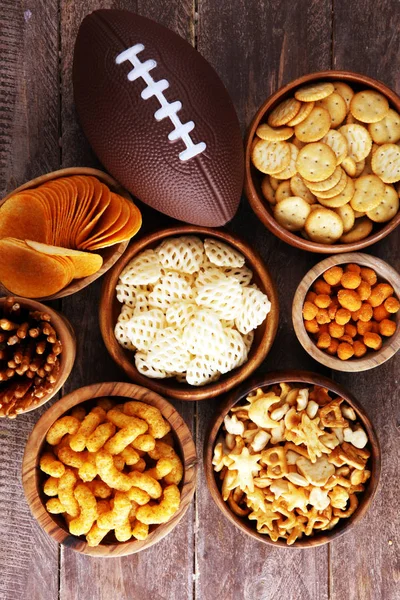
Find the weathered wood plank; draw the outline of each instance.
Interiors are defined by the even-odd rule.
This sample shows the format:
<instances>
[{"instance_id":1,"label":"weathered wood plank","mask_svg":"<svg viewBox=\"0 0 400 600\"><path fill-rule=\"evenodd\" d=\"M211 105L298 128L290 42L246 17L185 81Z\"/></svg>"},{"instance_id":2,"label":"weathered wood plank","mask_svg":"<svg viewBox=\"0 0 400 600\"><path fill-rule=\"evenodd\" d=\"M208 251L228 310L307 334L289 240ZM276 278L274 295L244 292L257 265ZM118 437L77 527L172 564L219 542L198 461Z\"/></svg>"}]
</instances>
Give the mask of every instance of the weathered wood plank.
<instances>
[{"instance_id":1,"label":"weathered wood plank","mask_svg":"<svg viewBox=\"0 0 400 600\"><path fill-rule=\"evenodd\" d=\"M6 0L1 4L0 40L0 194L4 195L27 180L57 168L59 164L58 129L59 122L58 69L58 24L57 1L38 2L34 5L20 0ZM25 442L34 424L46 408L38 410L11 421L1 419L0 426L0 562L1 567L0 596L1 600L14 600L28 595L33 599L54 600L58 593L58 549L56 544L43 532L32 518L23 493L20 477L21 463Z\"/></svg>"},{"instance_id":2,"label":"weathered wood plank","mask_svg":"<svg viewBox=\"0 0 400 600\"><path fill-rule=\"evenodd\" d=\"M398 354L388 362L374 370L359 375L335 373L335 378L349 388L366 408L376 427L382 450L382 474L379 492L366 518L346 536L331 544L331 600L340 600L345 597L351 600L393 600L398 597L398 557L400 547L398 505L398 497L400 490L398 474L399 465L398 452L398 424L395 416L399 414L400 404L397 388L400 365L400 355ZM335 68L343 68L362 72L383 81L400 93L400 77L397 66L400 43L399 31L400 25L399 3L395 0L384 0L378 3L369 3L368 9L365 2L357 1L350 3L343 0L334 0L333 61ZM397 230L380 243L370 247L367 251L385 260L399 271L400 265L399 248L400 234ZM357 32L349 26L350 22L356 24Z\"/></svg>"}]
</instances>

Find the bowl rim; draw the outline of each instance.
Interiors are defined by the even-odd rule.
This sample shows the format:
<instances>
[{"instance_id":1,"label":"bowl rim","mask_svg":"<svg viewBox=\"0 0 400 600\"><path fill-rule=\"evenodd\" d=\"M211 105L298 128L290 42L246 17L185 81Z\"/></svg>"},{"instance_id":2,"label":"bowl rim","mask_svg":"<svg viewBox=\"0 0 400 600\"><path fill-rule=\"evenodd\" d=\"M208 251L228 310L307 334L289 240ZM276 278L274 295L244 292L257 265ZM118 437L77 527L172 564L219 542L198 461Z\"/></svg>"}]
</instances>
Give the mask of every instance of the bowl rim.
<instances>
[{"instance_id":1,"label":"bowl rim","mask_svg":"<svg viewBox=\"0 0 400 600\"><path fill-rule=\"evenodd\" d=\"M17 414L16 417L23 414L30 412L44 405L55 396L67 380L72 370L76 356L76 340L75 333L71 324L65 316L60 312L36 300L10 294L8 297L14 298L21 306L31 310L36 310L50 314L51 318L51 323L55 330L63 346L60 363L60 373L52 392L43 397L37 404ZM0 307L3 305L7 296L0 297ZM8 418L6 415L0 418Z\"/></svg>"},{"instance_id":2,"label":"bowl rim","mask_svg":"<svg viewBox=\"0 0 400 600\"><path fill-rule=\"evenodd\" d=\"M233 388L250 376L261 364L269 353L276 335L279 319L279 303L277 290L275 282L260 255L246 242L236 235L224 230L192 225L183 225L159 229L135 241L121 258L109 272L104 280L99 305L99 317L101 334L107 350L114 361L130 379L161 394L183 401L197 401L213 398ZM161 380L147 378L138 372L133 362L129 360L113 335L114 323L111 309L115 298L115 286L118 280L118 276L126 265L136 254L168 237L174 237L187 234L192 234L204 237L214 237L226 243L230 244L244 255L249 266L261 281L263 290L265 290L271 303L271 309L266 319L264 332L256 350L246 363L231 372L229 376L214 383L192 389L188 386L172 388L165 384L169 379Z\"/></svg>"},{"instance_id":3,"label":"bowl rim","mask_svg":"<svg viewBox=\"0 0 400 600\"><path fill-rule=\"evenodd\" d=\"M394 356L400 348L400 330L399 323L393 336L385 339L380 350L367 353L364 357L351 359L343 361L336 357L329 355L318 348L306 330L302 316L302 309L306 295L314 281L330 267L348 263L354 263L374 269L380 278L390 283L394 289L396 296L400 299L400 275L396 270L380 258L364 253L345 253L328 257L318 263L307 272L301 280L294 295L292 306L292 323L298 340L306 352L318 362L337 371L348 372L359 372L369 370L382 364ZM386 275L381 275L383 270Z\"/></svg>"},{"instance_id":4,"label":"bowl rim","mask_svg":"<svg viewBox=\"0 0 400 600\"><path fill-rule=\"evenodd\" d=\"M22 462L22 483L26 500L32 514L44 531L59 543L82 554L99 557L118 557L133 554L154 545L172 531L185 515L195 492L198 462L195 444L189 428L176 408L164 398L148 389L131 383L117 382L103 382L89 385L76 389L65 396L46 411L35 425L27 441ZM181 485L181 502L177 513L166 523L158 525L149 535L146 540L133 540L111 544L102 544L91 548L84 539L72 535L58 525L45 508L40 497L37 478L38 472L38 460L48 429L56 420L75 406L103 396L133 399L158 407L163 416L170 424L181 450L184 473ZM146 399L142 399L142 394Z\"/></svg>"},{"instance_id":5,"label":"bowl rim","mask_svg":"<svg viewBox=\"0 0 400 600\"><path fill-rule=\"evenodd\" d=\"M37 187L45 182L68 176L81 175L94 176L104 183L114 191L125 198L133 202L132 196L113 178L107 173L98 169L87 167L69 167L56 170L37 177L26 182L9 193L5 197L0 200L0 207L12 196L19 192ZM72 295L89 285L109 270L124 253L129 243L129 239L99 251L100 255L104 250L109 251L110 255L105 259L100 269L92 275L79 279L72 280L65 288L54 294L34 299L39 301L54 300ZM8 295L13 295L11 292L0 283L0 291ZM113 247L113 251L109 250Z\"/></svg>"},{"instance_id":6,"label":"bowl rim","mask_svg":"<svg viewBox=\"0 0 400 600\"><path fill-rule=\"evenodd\" d=\"M209 425L205 438L203 450L203 462L208 489L214 502L228 520L243 532L262 543L273 546L291 549L316 547L330 542L346 533L358 522L363 518L370 506L377 492L381 469L381 453L379 441L374 427L368 415L363 407L350 392L340 384L320 374L308 371L298 370L283 370L271 372L265 375L253 378L238 388L232 391L218 408ZM274 543L268 536L264 536L259 533L242 519L234 514L223 500L217 485L212 463L214 446L224 418L232 406L243 400L250 393L259 387L264 388L284 382L291 383L304 383L308 385L320 385L344 398L347 403L354 408L360 421L366 429L371 449L371 476L368 487L359 497L359 503L357 509L348 519L344 519L340 527L336 527L322 535L299 539L292 545L288 546L284 540L279 539Z\"/></svg>"},{"instance_id":7,"label":"bowl rim","mask_svg":"<svg viewBox=\"0 0 400 600\"><path fill-rule=\"evenodd\" d=\"M266 206L265 202L254 186L250 153L252 141L258 126L265 114L278 100L298 86L320 79L335 80L341 79L346 82L368 85L384 94L395 108L400 112L400 96L385 84L379 80L356 72L343 70L327 70L309 73L295 79L281 87L266 99L261 105L255 114L246 133L245 142L245 169L244 192L253 210L260 221L278 238L292 246L306 251L324 254L334 254L338 253L356 251L369 246L381 240L394 230L400 224L400 211L387 223L374 233L359 241L345 244L335 244L327 245L307 240L283 228L273 217Z\"/></svg>"}]
</instances>

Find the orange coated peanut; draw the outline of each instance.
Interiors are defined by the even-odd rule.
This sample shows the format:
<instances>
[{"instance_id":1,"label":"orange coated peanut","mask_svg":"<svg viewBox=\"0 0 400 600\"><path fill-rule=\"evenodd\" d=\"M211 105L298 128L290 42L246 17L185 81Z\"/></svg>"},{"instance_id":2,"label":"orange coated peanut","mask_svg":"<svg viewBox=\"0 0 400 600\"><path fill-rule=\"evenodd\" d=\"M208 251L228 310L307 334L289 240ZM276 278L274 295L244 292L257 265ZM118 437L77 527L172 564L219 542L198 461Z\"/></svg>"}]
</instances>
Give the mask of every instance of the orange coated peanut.
<instances>
[{"instance_id":1,"label":"orange coated peanut","mask_svg":"<svg viewBox=\"0 0 400 600\"><path fill-rule=\"evenodd\" d=\"M304 325L307 332L308 331L310 333L315 334L319 332L319 326L316 320L317 319L313 319L309 321L305 321Z\"/></svg>"},{"instance_id":2,"label":"orange coated peanut","mask_svg":"<svg viewBox=\"0 0 400 600\"><path fill-rule=\"evenodd\" d=\"M353 272L357 274L360 274L361 270L361 267L358 265L353 263L349 263L346 267L346 271L351 272Z\"/></svg>"},{"instance_id":3,"label":"orange coated peanut","mask_svg":"<svg viewBox=\"0 0 400 600\"><path fill-rule=\"evenodd\" d=\"M385 309L390 313L395 313L399 311L400 307L400 303L398 299L394 297L389 297L385 300L384 305Z\"/></svg>"},{"instance_id":4,"label":"orange coated peanut","mask_svg":"<svg viewBox=\"0 0 400 600\"><path fill-rule=\"evenodd\" d=\"M358 286L356 290L360 297L362 301L368 300L370 296L371 292L371 285L366 281L362 280L359 286Z\"/></svg>"},{"instance_id":5,"label":"orange coated peanut","mask_svg":"<svg viewBox=\"0 0 400 600\"><path fill-rule=\"evenodd\" d=\"M339 302L343 308L346 308L352 312L359 310L361 307L361 300L359 296L356 291L352 290L344 289L338 290L338 298Z\"/></svg>"},{"instance_id":6,"label":"orange coated peanut","mask_svg":"<svg viewBox=\"0 0 400 600\"><path fill-rule=\"evenodd\" d=\"M351 271L346 271L343 275L340 282L343 287L347 289L355 289L359 286L361 282L361 278L359 274Z\"/></svg>"},{"instance_id":7,"label":"orange coated peanut","mask_svg":"<svg viewBox=\"0 0 400 600\"><path fill-rule=\"evenodd\" d=\"M370 321L373 315L373 310L370 304L367 303L363 303L361 307L358 312L359 312L359 320L366 322Z\"/></svg>"},{"instance_id":8,"label":"orange coated peanut","mask_svg":"<svg viewBox=\"0 0 400 600\"><path fill-rule=\"evenodd\" d=\"M381 335L388 337L392 336L395 333L396 329L396 324L394 321L387 319L383 319L379 324L379 331Z\"/></svg>"},{"instance_id":9,"label":"orange coated peanut","mask_svg":"<svg viewBox=\"0 0 400 600\"><path fill-rule=\"evenodd\" d=\"M349 323L345 325L345 334L348 335L353 338L356 336L357 332L357 328L353 324Z\"/></svg>"},{"instance_id":10,"label":"orange coated peanut","mask_svg":"<svg viewBox=\"0 0 400 600\"><path fill-rule=\"evenodd\" d=\"M335 338L331 338L331 343L329 347L327 349L326 347L326 352L331 355L335 355L337 353L337 349L339 345L339 341L336 339Z\"/></svg>"},{"instance_id":11,"label":"orange coated peanut","mask_svg":"<svg viewBox=\"0 0 400 600\"><path fill-rule=\"evenodd\" d=\"M303 309L303 318L307 321L309 321L315 318L318 312L318 307L314 304L310 302L306 301L304 304Z\"/></svg>"},{"instance_id":12,"label":"orange coated peanut","mask_svg":"<svg viewBox=\"0 0 400 600\"><path fill-rule=\"evenodd\" d=\"M347 309L345 308L341 308L337 310L335 317L335 321L340 325L344 325L350 321L351 317L351 312Z\"/></svg>"},{"instance_id":13,"label":"orange coated peanut","mask_svg":"<svg viewBox=\"0 0 400 600\"><path fill-rule=\"evenodd\" d=\"M340 282L341 278L343 274L343 269L338 266L334 266L325 271L323 275L323 280L324 278L325 282L332 286L338 285Z\"/></svg>"},{"instance_id":14,"label":"orange coated peanut","mask_svg":"<svg viewBox=\"0 0 400 600\"><path fill-rule=\"evenodd\" d=\"M363 340L366 346L375 350L379 350L382 345L382 339L380 335L376 333L368 332L364 335Z\"/></svg>"},{"instance_id":15,"label":"orange coated peanut","mask_svg":"<svg viewBox=\"0 0 400 600\"><path fill-rule=\"evenodd\" d=\"M322 349L328 349L331 343L331 336L327 333L323 333L319 335L317 342L317 347L321 348Z\"/></svg>"},{"instance_id":16,"label":"orange coated peanut","mask_svg":"<svg viewBox=\"0 0 400 600\"><path fill-rule=\"evenodd\" d=\"M343 325L339 325L339 324L335 322L331 322L328 327L328 329L330 336L334 338L338 338L342 337L345 333L345 330Z\"/></svg>"},{"instance_id":17,"label":"orange coated peanut","mask_svg":"<svg viewBox=\"0 0 400 600\"><path fill-rule=\"evenodd\" d=\"M326 294L330 296L332 292L331 287L328 283L322 279L318 279L314 282L313 287L314 291L318 294Z\"/></svg>"},{"instance_id":18,"label":"orange coated peanut","mask_svg":"<svg viewBox=\"0 0 400 600\"><path fill-rule=\"evenodd\" d=\"M369 304L373 307L376 307L383 303L387 298L393 294L394 290L389 284L385 283L379 283L371 290L371 294L368 300Z\"/></svg>"},{"instance_id":19,"label":"orange coated peanut","mask_svg":"<svg viewBox=\"0 0 400 600\"><path fill-rule=\"evenodd\" d=\"M342 360L347 360L353 356L354 354L353 346L348 343L344 342L343 342L338 345L337 352L338 357Z\"/></svg>"},{"instance_id":20,"label":"orange coated peanut","mask_svg":"<svg viewBox=\"0 0 400 600\"><path fill-rule=\"evenodd\" d=\"M360 275L362 279L362 280L367 282L372 286L376 284L377 280L377 276L374 270L370 268L366 267L362 267L360 271Z\"/></svg>"},{"instance_id":21,"label":"orange coated peanut","mask_svg":"<svg viewBox=\"0 0 400 600\"><path fill-rule=\"evenodd\" d=\"M355 357L359 358L365 355L367 351L367 347L366 346L362 341L358 340L356 340L353 345L354 355Z\"/></svg>"},{"instance_id":22,"label":"orange coated peanut","mask_svg":"<svg viewBox=\"0 0 400 600\"><path fill-rule=\"evenodd\" d=\"M325 294L318 294L315 300L315 305L320 308L328 308L330 305L332 301L329 295Z\"/></svg>"},{"instance_id":23,"label":"orange coated peanut","mask_svg":"<svg viewBox=\"0 0 400 600\"><path fill-rule=\"evenodd\" d=\"M316 320L318 324L321 324L330 323L331 319L330 321L329 315L327 309L319 309L317 314L316 316Z\"/></svg>"},{"instance_id":24,"label":"orange coated peanut","mask_svg":"<svg viewBox=\"0 0 400 600\"><path fill-rule=\"evenodd\" d=\"M379 322L389 317L391 315L390 314L387 310L384 304L381 304L373 309L373 316L374 320Z\"/></svg>"}]
</instances>

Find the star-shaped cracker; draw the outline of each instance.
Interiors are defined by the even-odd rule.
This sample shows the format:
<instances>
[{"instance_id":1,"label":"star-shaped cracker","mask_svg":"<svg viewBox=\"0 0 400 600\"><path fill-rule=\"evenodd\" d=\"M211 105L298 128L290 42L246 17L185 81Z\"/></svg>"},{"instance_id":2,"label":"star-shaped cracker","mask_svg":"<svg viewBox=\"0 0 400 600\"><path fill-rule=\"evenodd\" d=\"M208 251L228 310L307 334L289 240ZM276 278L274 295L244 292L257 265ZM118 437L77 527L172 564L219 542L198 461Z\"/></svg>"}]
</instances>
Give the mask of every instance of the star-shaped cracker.
<instances>
[{"instance_id":1,"label":"star-shaped cracker","mask_svg":"<svg viewBox=\"0 0 400 600\"><path fill-rule=\"evenodd\" d=\"M254 486L253 475L256 475L262 468L258 463L261 457L261 454L257 454L251 455L248 448L244 447L240 454L228 454L229 458L234 462L227 468L230 470L237 470L237 482L241 490L246 491L246 487L252 493L254 490Z\"/></svg>"},{"instance_id":2,"label":"star-shaped cracker","mask_svg":"<svg viewBox=\"0 0 400 600\"><path fill-rule=\"evenodd\" d=\"M269 504L265 512L261 510L255 511L248 515L249 520L257 520L257 530L259 530L265 526L271 531L273 530L273 521L280 519L280 514L275 511L276 510L271 510L271 504Z\"/></svg>"},{"instance_id":3,"label":"star-shaped cracker","mask_svg":"<svg viewBox=\"0 0 400 600\"><path fill-rule=\"evenodd\" d=\"M307 448L310 459L313 464L323 453L330 454L332 449L326 447L319 439L320 437L324 435L324 431L318 426L320 421L319 416L312 420L304 412L301 421L292 431L286 431L286 439L293 442L297 445L304 444Z\"/></svg>"}]
</instances>

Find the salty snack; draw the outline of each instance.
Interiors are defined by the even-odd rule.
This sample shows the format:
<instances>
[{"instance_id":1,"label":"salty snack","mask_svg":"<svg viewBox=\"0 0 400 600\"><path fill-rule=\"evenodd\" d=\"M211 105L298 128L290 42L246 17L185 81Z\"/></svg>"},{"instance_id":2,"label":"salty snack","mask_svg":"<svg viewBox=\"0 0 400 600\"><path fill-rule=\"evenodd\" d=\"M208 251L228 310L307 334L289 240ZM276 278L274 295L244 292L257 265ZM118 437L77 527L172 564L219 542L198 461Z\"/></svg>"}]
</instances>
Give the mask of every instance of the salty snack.
<instances>
[{"instance_id":1,"label":"salty snack","mask_svg":"<svg viewBox=\"0 0 400 600\"><path fill-rule=\"evenodd\" d=\"M178 381L200 386L217 380L220 376L246 363L255 330L266 318L271 306L267 296L252 282L253 273L245 264L245 257L229 245L217 239L206 238L204 242L195 236L183 236L175 238L166 238L157 248L145 250L133 258L121 273L116 289L116 296L123 305L114 330L115 338L124 348L135 352L135 363L139 372L151 378L176 377Z\"/></svg>"},{"instance_id":2,"label":"salty snack","mask_svg":"<svg viewBox=\"0 0 400 600\"><path fill-rule=\"evenodd\" d=\"M357 242L369 236L375 224L389 222L399 211L399 187L392 184L400 181L400 115L390 107L387 99L379 92L367 89L356 92L345 82L319 82L299 87L291 97L278 104L267 116L267 123L260 124L253 141L251 159L255 167L265 175L261 184L262 194L270 205L275 220L284 228L316 243L328 244Z\"/></svg>"},{"instance_id":3,"label":"salty snack","mask_svg":"<svg viewBox=\"0 0 400 600\"><path fill-rule=\"evenodd\" d=\"M246 398L247 403L235 405L225 417L223 426L214 449L213 466L219 480L223 499L237 516L254 521L258 533L268 535L273 542L283 537L290 546L298 539L334 528L341 519L350 517L358 507L358 494L362 492L371 474L368 463L370 452L367 447L368 437L354 410L340 397L333 398L328 390L317 385L304 387L299 384L280 383L265 390L259 388Z\"/></svg>"},{"instance_id":4,"label":"salty snack","mask_svg":"<svg viewBox=\"0 0 400 600\"><path fill-rule=\"evenodd\" d=\"M19 414L37 405L44 397L52 392L57 381L60 368L60 360L63 349L56 332L51 323L51 316L47 313L25 309L12 297L6 297L3 306L0 310L0 417L14 418Z\"/></svg>"},{"instance_id":5,"label":"salty snack","mask_svg":"<svg viewBox=\"0 0 400 600\"><path fill-rule=\"evenodd\" d=\"M393 316L400 310L400 303L391 285L384 282L378 282L378 277L373 269L352 264L334 266L325 271L322 276L315 281L307 295L303 308L304 327L320 349L332 356L336 356L342 360L362 357L370 350L379 350L386 337L390 337L395 333L397 326Z\"/></svg>"},{"instance_id":6,"label":"salty snack","mask_svg":"<svg viewBox=\"0 0 400 600\"><path fill-rule=\"evenodd\" d=\"M124 542L132 538L144 540L156 525L169 521L180 507L180 494L179 485L183 476L183 465L172 444L169 424L157 408L138 401L129 401L124 404L117 404L106 397L78 406L52 424L47 433L46 446L39 462L40 470L50 476L43 482L43 493L51 498L46 502L47 511L53 514L63 514L71 534L78 536L85 535L89 546L97 546L112 531L117 541Z\"/></svg>"},{"instance_id":7,"label":"salty snack","mask_svg":"<svg viewBox=\"0 0 400 600\"><path fill-rule=\"evenodd\" d=\"M141 215L139 210L132 202L113 192L104 184L92 176L79 175L64 177L46 182L35 188L15 193L0 208L0 282L13 293L30 298L44 297L57 293L72 281L92 275L99 271L103 263L102 255L92 252L132 238L141 227Z\"/></svg>"}]
</instances>

